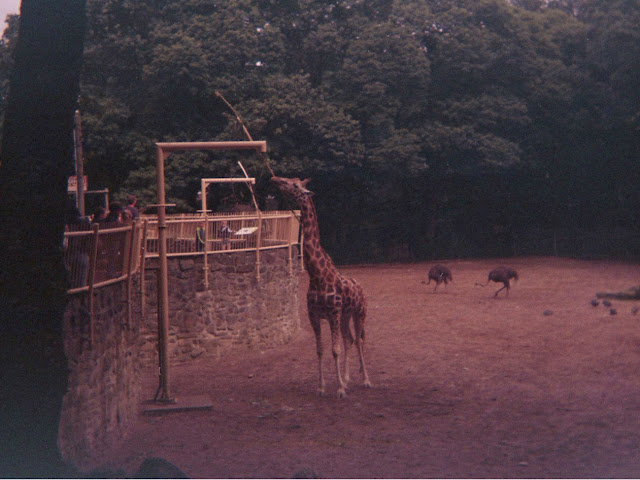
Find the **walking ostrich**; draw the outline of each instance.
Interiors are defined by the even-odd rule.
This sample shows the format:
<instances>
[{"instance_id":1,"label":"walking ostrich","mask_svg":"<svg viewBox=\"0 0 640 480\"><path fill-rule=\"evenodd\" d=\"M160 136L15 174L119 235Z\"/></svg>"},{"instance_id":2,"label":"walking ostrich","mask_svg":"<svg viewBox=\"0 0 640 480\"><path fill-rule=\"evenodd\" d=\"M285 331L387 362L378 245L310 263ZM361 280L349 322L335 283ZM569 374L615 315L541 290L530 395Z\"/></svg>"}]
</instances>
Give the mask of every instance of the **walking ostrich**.
<instances>
[{"instance_id":1,"label":"walking ostrich","mask_svg":"<svg viewBox=\"0 0 640 480\"><path fill-rule=\"evenodd\" d=\"M447 285L448 281L453 281L452 276L450 269L445 266L439 264L435 264L429 271L428 276L427 286L431 280L435 280L436 284L434 288L434 292L441 283Z\"/></svg>"},{"instance_id":2,"label":"walking ostrich","mask_svg":"<svg viewBox=\"0 0 640 480\"><path fill-rule=\"evenodd\" d=\"M497 290L494 295L494 298L496 298L499 292L506 288L506 295L507 297L509 292L510 286L510 279L518 280L518 276L517 272L513 269L509 267L504 266L500 266L490 271L489 273L487 282L483 284L476 283L476 285L485 286L491 281L498 283L503 283L504 286Z\"/></svg>"}]
</instances>

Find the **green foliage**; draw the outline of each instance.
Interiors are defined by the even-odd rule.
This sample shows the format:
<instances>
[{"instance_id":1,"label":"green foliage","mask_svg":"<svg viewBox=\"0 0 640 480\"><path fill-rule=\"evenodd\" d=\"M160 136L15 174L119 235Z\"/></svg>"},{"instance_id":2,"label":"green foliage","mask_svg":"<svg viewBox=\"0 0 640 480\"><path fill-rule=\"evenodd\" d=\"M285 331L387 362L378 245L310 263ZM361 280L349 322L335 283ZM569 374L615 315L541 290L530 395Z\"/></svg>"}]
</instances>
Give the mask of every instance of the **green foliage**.
<instances>
[{"instance_id":1,"label":"green foliage","mask_svg":"<svg viewBox=\"0 0 640 480\"><path fill-rule=\"evenodd\" d=\"M397 243L410 243L410 254L421 257L442 252L443 239L465 236L470 221L476 232L492 232L495 225L537 225L554 228L570 223L587 227L613 209L627 212L605 221L640 224L632 210L639 205L637 160L640 114L639 3L622 0L512 0L367 0L239 0L232 2L200 0L88 0L89 33L86 44L81 106L84 118L87 167L93 186L106 186L121 196L133 190L145 203L155 203L155 142L244 139L244 133L216 92L221 91L241 115L254 139L267 139L271 164L280 175L312 176L319 211L337 215L326 228L329 248L338 256L348 241L358 238L379 256ZM195 209L194 196L201 176L236 175L238 158L259 178L259 196L269 191L265 168L255 156L191 154L171 155L166 187L170 200L186 210ZM465 210L474 203L500 205L491 212L468 217ZM368 214L353 217L342 208L332 208L338 199ZM399 236L383 233L398 226L398 212L407 212ZM490 182L509 187L509 193L491 191ZM338 226L356 222L349 234L338 233ZM0 61L0 77L6 78L9 62ZM336 188L353 190L350 195L336 196ZM410 237L427 238L426 248ZM5 59L10 43L0 51Z\"/></svg>"}]
</instances>

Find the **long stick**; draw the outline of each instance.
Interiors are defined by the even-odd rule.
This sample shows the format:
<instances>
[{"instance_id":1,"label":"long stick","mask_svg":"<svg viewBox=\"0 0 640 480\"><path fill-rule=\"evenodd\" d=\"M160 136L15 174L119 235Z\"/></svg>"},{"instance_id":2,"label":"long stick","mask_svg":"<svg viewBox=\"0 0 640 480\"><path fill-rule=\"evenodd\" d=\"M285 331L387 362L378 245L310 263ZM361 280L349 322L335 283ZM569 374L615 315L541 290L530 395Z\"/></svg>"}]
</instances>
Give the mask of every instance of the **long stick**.
<instances>
[{"instance_id":1,"label":"long stick","mask_svg":"<svg viewBox=\"0 0 640 480\"><path fill-rule=\"evenodd\" d=\"M245 125L242 119L233 107L224 97L219 91L215 91L215 95L222 100L233 113L237 121L241 126L245 134L249 141L253 141L253 139ZM259 151L258 153L261 157L265 166L269 171L272 177L276 176L270 166L266 152ZM295 212L293 208L290 208L296 218L300 221L300 219Z\"/></svg>"},{"instance_id":2,"label":"long stick","mask_svg":"<svg viewBox=\"0 0 640 480\"><path fill-rule=\"evenodd\" d=\"M233 107L218 90L214 94L223 101L231 111L242 128L245 134L249 141L253 141L253 139L246 127L244 122L240 116ZM258 153L262 159L264 164L269 171L272 176L276 176L270 166L266 152L258 152Z\"/></svg>"}]
</instances>

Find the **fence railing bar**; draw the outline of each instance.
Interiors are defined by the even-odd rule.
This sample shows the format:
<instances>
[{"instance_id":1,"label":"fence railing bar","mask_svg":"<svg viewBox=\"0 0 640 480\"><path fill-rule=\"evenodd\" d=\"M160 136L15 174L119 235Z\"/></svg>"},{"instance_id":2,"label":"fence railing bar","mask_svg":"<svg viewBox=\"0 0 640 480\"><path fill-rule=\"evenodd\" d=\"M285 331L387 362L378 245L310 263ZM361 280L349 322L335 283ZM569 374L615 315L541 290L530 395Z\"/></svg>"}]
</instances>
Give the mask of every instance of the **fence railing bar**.
<instances>
[{"instance_id":1,"label":"fence railing bar","mask_svg":"<svg viewBox=\"0 0 640 480\"><path fill-rule=\"evenodd\" d=\"M94 297L95 277L97 262L99 235L100 226L97 223L92 226L92 241L91 245L92 249L91 254L88 281L89 281L88 288L89 313L90 315L90 348L93 348L95 331L94 322Z\"/></svg>"},{"instance_id":2,"label":"fence railing bar","mask_svg":"<svg viewBox=\"0 0 640 480\"><path fill-rule=\"evenodd\" d=\"M143 230L142 237L140 245L139 275L140 281L140 303L141 314L143 318L145 315L145 299L146 291L145 280L146 254L146 244L147 234L148 220L144 219L143 222Z\"/></svg>"},{"instance_id":3,"label":"fence railing bar","mask_svg":"<svg viewBox=\"0 0 640 480\"><path fill-rule=\"evenodd\" d=\"M208 217L209 216L205 215L204 223L203 242L204 242L203 247L203 264L204 284L205 290L208 290L209 285L208 264L208 247L209 249L208 232L209 227L208 224Z\"/></svg>"},{"instance_id":4,"label":"fence railing bar","mask_svg":"<svg viewBox=\"0 0 640 480\"><path fill-rule=\"evenodd\" d=\"M134 249L136 241L137 222L134 220L131 225L130 229L127 262L127 318L128 328L131 328L132 322L132 282L134 262Z\"/></svg>"},{"instance_id":5,"label":"fence railing bar","mask_svg":"<svg viewBox=\"0 0 640 480\"><path fill-rule=\"evenodd\" d=\"M292 212L269 212L247 212L222 215L181 215L179 219L173 218L167 219L168 239L169 243L168 257L204 256L204 282L207 289L209 282L209 255L238 252L254 252L256 256L256 276L260 279L261 251L283 248L288 248L290 268L292 273L293 245L301 241L298 221ZM77 238L74 242L66 241L69 249L87 248L89 243L89 265L85 286L77 283L67 290L68 294L89 292L89 310L93 323L95 289L127 280L126 292L129 326L132 322L132 296L133 274L140 273L141 315L145 314L146 279L144 273L147 267L147 259L158 258L157 245L157 221L143 216L142 227L139 220L130 225L102 227L98 224L92 225L91 230L65 232L66 239ZM252 234L232 236L230 248L226 249L222 243L223 239L217 233L217 224L228 221L236 232L243 228L256 228ZM200 250L195 235L195 224L204 222L206 240ZM79 263L72 260L68 262L72 278L78 278ZM71 259L76 258L72 249L65 254Z\"/></svg>"}]
</instances>

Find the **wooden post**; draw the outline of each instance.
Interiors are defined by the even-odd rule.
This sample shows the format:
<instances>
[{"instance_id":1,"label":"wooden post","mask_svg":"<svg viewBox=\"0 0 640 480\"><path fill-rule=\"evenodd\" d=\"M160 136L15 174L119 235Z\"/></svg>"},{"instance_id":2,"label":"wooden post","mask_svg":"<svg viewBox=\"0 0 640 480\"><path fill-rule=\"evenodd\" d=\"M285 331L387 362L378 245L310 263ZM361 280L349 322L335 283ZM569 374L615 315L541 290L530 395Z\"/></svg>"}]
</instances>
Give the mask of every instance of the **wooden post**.
<instances>
[{"instance_id":1,"label":"wooden post","mask_svg":"<svg viewBox=\"0 0 640 480\"><path fill-rule=\"evenodd\" d=\"M99 224L92 224L92 247L90 261L88 280L89 284L88 296L90 317L90 347L93 348L94 342L94 288L97 259L99 236Z\"/></svg>"},{"instance_id":2,"label":"wooden post","mask_svg":"<svg viewBox=\"0 0 640 480\"><path fill-rule=\"evenodd\" d=\"M298 223L298 228L299 236L300 244L299 242L300 248L299 254L300 270L303 271L305 270L304 263L304 253L303 249L304 241L304 231L301 227L301 219L299 215L292 211L293 216L295 217Z\"/></svg>"},{"instance_id":3,"label":"wooden post","mask_svg":"<svg viewBox=\"0 0 640 480\"><path fill-rule=\"evenodd\" d=\"M260 280L260 251L262 239L261 237L262 225L262 215L256 200L253 188L252 187L251 179L248 175L245 169L239 160L238 164L242 170L247 180L248 180L247 185L250 191L255 209L258 216L258 227L256 243L256 276L258 283Z\"/></svg>"},{"instance_id":4,"label":"wooden post","mask_svg":"<svg viewBox=\"0 0 640 480\"><path fill-rule=\"evenodd\" d=\"M134 220L131 225L128 253L127 264L127 319L128 327L131 328L132 322L132 305L131 307L132 299L132 274L134 262L133 261L133 255L135 247L135 239L137 226L137 222Z\"/></svg>"},{"instance_id":5,"label":"wooden post","mask_svg":"<svg viewBox=\"0 0 640 480\"><path fill-rule=\"evenodd\" d=\"M207 214L207 193L206 191L208 184L205 180L206 179L201 179L201 202L202 214L205 215Z\"/></svg>"},{"instance_id":6,"label":"wooden post","mask_svg":"<svg viewBox=\"0 0 640 480\"><path fill-rule=\"evenodd\" d=\"M207 204L207 189L208 185L203 178L201 181L201 202L202 214L205 220L204 231L203 263L204 283L205 289L208 290L208 231ZM198 228L196 227L196 233ZM197 244L197 238L196 241Z\"/></svg>"},{"instance_id":7,"label":"wooden post","mask_svg":"<svg viewBox=\"0 0 640 480\"><path fill-rule=\"evenodd\" d=\"M209 244L208 237L209 239L208 230L209 230L208 225L209 225L208 221L208 217L205 209L204 213L204 237L203 258L204 280L204 286L207 291L209 286L208 275L208 242Z\"/></svg>"},{"instance_id":8,"label":"wooden post","mask_svg":"<svg viewBox=\"0 0 640 480\"><path fill-rule=\"evenodd\" d=\"M170 391L169 363L168 354L169 315L168 276L166 217L165 175L164 164L165 158L175 151L182 150L204 150L211 149L222 150L251 149L266 152L266 141L260 141L244 142L238 141L230 142L184 142L156 143L157 196L158 220L159 267L158 282L158 309L159 331L160 380L160 384L155 401L169 403L177 403L171 398Z\"/></svg>"},{"instance_id":9,"label":"wooden post","mask_svg":"<svg viewBox=\"0 0 640 480\"><path fill-rule=\"evenodd\" d=\"M168 354L169 316L168 279L168 268L166 234L166 199L165 195L164 152L162 147L158 145L156 166L157 170L158 222L159 260L158 287L158 308L159 330L160 392L155 400L167 403L173 403L176 401L171 398L170 391L169 363Z\"/></svg>"},{"instance_id":10,"label":"wooden post","mask_svg":"<svg viewBox=\"0 0 640 480\"><path fill-rule=\"evenodd\" d=\"M288 239L288 260L289 272L289 276L293 275L292 254L292 245L291 232L289 232Z\"/></svg>"},{"instance_id":11,"label":"wooden post","mask_svg":"<svg viewBox=\"0 0 640 480\"><path fill-rule=\"evenodd\" d=\"M140 286L141 308L141 315L144 319L145 314L146 304L146 288L145 279L146 257L146 242L147 236L148 220L144 220L143 232L141 241L140 256Z\"/></svg>"},{"instance_id":12,"label":"wooden post","mask_svg":"<svg viewBox=\"0 0 640 480\"><path fill-rule=\"evenodd\" d=\"M261 278L260 275L260 269L261 261L260 252L262 240L262 217L261 212L258 208L257 212L258 216L258 227L256 245L256 278L259 283Z\"/></svg>"}]
</instances>

